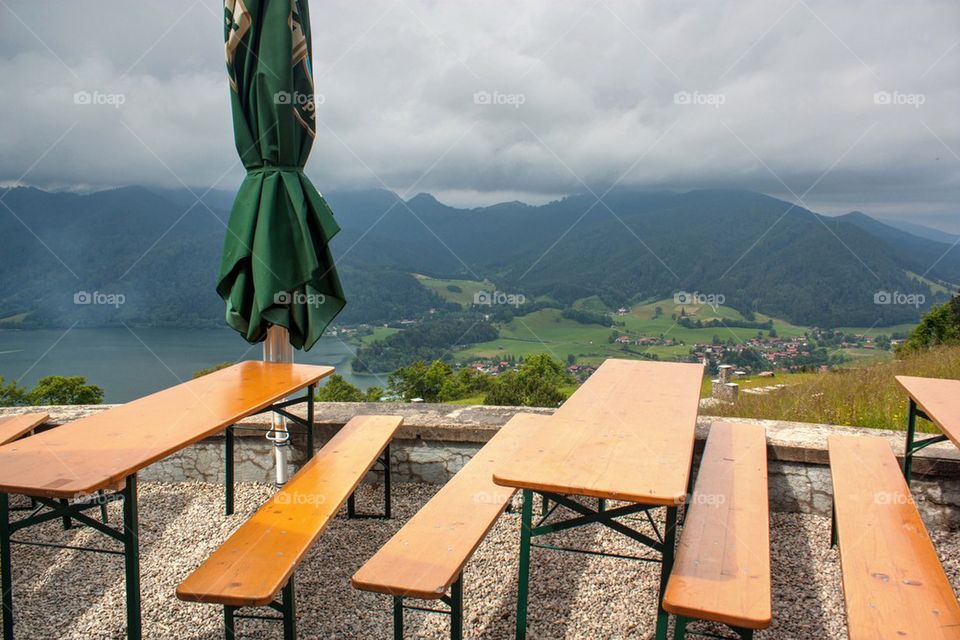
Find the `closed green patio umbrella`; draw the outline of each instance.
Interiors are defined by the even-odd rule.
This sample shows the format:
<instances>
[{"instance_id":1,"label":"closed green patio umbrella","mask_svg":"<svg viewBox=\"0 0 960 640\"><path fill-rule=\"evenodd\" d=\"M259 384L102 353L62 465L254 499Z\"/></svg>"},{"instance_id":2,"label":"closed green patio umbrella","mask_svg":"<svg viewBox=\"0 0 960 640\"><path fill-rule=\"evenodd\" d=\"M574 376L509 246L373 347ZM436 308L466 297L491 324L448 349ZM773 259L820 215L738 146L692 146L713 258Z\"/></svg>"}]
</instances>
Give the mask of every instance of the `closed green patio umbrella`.
<instances>
[{"instance_id":1,"label":"closed green patio umbrella","mask_svg":"<svg viewBox=\"0 0 960 640\"><path fill-rule=\"evenodd\" d=\"M309 350L346 303L329 247L330 240L340 230L326 202L303 172L315 135L315 103L311 64L312 50L307 0L225 0L225 45L236 147L247 173L233 205L226 236L217 290L226 303L226 322L252 343L263 341L271 330L275 350L278 336L297 349Z\"/></svg>"},{"instance_id":2,"label":"closed green patio umbrella","mask_svg":"<svg viewBox=\"0 0 960 640\"><path fill-rule=\"evenodd\" d=\"M339 230L328 205L303 172L315 135L315 109L310 28L307 0L225 0L225 45L236 147L247 173L234 202L226 236L217 291L226 303L226 322L251 343L264 341L264 360L286 362L293 361L293 348L309 350L346 303L329 247L329 241ZM279 486L287 481L287 446L291 438L285 420L274 413L273 428L266 436L275 443L276 477Z\"/></svg>"}]
</instances>

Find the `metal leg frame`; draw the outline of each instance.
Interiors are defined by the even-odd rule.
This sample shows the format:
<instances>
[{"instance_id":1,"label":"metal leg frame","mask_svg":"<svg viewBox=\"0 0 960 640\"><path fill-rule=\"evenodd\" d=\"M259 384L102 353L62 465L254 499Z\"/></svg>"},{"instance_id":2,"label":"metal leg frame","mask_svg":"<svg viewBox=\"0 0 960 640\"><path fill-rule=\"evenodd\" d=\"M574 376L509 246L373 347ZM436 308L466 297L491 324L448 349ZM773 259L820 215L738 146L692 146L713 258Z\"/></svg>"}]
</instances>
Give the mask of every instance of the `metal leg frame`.
<instances>
[{"instance_id":1,"label":"metal leg frame","mask_svg":"<svg viewBox=\"0 0 960 640\"><path fill-rule=\"evenodd\" d=\"M544 509L541 519L534 525L533 518L533 491L525 489L523 495L518 591L516 639L521 640L526 637L531 547L662 563L659 599L661 603L667 580L673 564L676 533L677 507L666 507L665 527L661 532L648 512L663 505L633 504L609 509L605 503L599 501L596 511L566 496L552 493L540 493L544 504L553 504L552 508ZM535 543L531 540L539 536L584 526L598 524L611 529L659 553L661 557L632 556ZM654 526L655 539L624 524L616 519L643 512ZM667 624L670 616L663 610L662 605L658 607L656 640L667 640ZM567 519L545 524L545 520L560 506L572 511L577 515Z\"/></svg>"},{"instance_id":2,"label":"metal leg frame","mask_svg":"<svg viewBox=\"0 0 960 640\"><path fill-rule=\"evenodd\" d=\"M431 608L404 604L404 598L400 596L394 596L393 600L394 640L404 640L404 610L408 610L442 614L450 616L451 622L451 630L450 634L451 640L462 640L463 634L463 594L462 579L462 572L451 586L450 596L441 596L440 601L447 605L448 609Z\"/></svg>"},{"instance_id":3,"label":"metal leg frame","mask_svg":"<svg viewBox=\"0 0 960 640\"><path fill-rule=\"evenodd\" d=\"M687 629L687 625L695 620L684 616L677 616L674 631L674 640L684 640L688 635L725 640L730 637L706 631L695 631ZM754 630L745 628L726 625L740 640L752 640Z\"/></svg>"},{"instance_id":4,"label":"metal leg frame","mask_svg":"<svg viewBox=\"0 0 960 640\"><path fill-rule=\"evenodd\" d=\"M390 444L388 443L383 452L376 462L384 472L384 510L383 514L369 514L357 513L355 502L355 493L351 494L347 502L348 518L355 519L390 519L392 514L391 493L391 462Z\"/></svg>"},{"instance_id":5,"label":"metal leg frame","mask_svg":"<svg viewBox=\"0 0 960 640\"><path fill-rule=\"evenodd\" d=\"M280 616L237 613L244 608L228 605L224 606L224 614L225 636L226 640L234 640L236 636L236 619L249 619L281 621L283 625L284 640L296 640L296 603L294 574L291 576L287 583L283 588L281 600L268 603L267 607L281 614Z\"/></svg>"},{"instance_id":6,"label":"metal leg frame","mask_svg":"<svg viewBox=\"0 0 960 640\"><path fill-rule=\"evenodd\" d=\"M915 440L916 430L916 420L918 417L926 420L932 423L932 420L921 410L917 406L914 400L910 398L909 405L908 420L904 452L903 467L903 474L909 487L912 477L912 463L914 455L916 452L930 445L947 440L947 436L943 434L934 436L917 441Z\"/></svg>"},{"instance_id":7,"label":"metal leg frame","mask_svg":"<svg viewBox=\"0 0 960 640\"><path fill-rule=\"evenodd\" d=\"M314 421L315 403L314 398L316 385L309 385L305 395L273 404L252 415L258 415L271 412L276 413L302 428L306 436L307 456L308 461L314 454L314 432L313 427ZM225 434L225 515L230 515L234 514L235 494L235 475L234 470L235 430L248 428L234 425L227 428ZM285 409L303 403L307 404L307 415L306 419L298 417Z\"/></svg>"},{"instance_id":8,"label":"metal leg frame","mask_svg":"<svg viewBox=\"0 0 960 640\"><path fill-rule=\"evenodd\" d=\"M67 500L38 497L33 497L38 506L27 516L14 521L10 520L9 495L0 493L0 587L2 591L3 615L3 640L14 640L14 616L12 584L12 544L58 548L124 556L125 571L127 637L132 640L139 640L141 636L141 621L137 489L137 475L126 477L124 488L116 494L104 494L100 492L92 498L71 503ZM19 531L56 519L76 521L121 543L124 550L105 549L13 539L13 535ZM102 512L108 501L123 500L123 527L118 529L87 515L86 511L100 507Z\"/></svg>"}]
</instances>

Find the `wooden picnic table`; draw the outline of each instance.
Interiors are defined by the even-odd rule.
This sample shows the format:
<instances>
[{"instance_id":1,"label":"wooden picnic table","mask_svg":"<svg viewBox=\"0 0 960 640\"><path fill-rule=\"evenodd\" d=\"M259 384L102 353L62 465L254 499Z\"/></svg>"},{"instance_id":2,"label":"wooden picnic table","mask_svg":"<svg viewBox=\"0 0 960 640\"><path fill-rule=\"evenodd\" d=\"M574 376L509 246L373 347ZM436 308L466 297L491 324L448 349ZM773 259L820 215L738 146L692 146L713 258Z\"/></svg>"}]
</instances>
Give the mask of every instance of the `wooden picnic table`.
<instances>
[{"instance_id":1,"label":"wooden picnic table","mask_svg":"<svg viewBox=\"0 0 960 640\"><path fill-rule=\"evenodd\" d=\"M245 417L268 411L278 412L306 429L309 450L312 455L312 435L313 391L317 382L333 372L333 367L246 361L134 401L0 447L0 584L3 594L3 627L5 640L13 640L13 605L11 559L11 543L26 544L30 541L11 539L16 532L57 518L72 518L122 543L126 570L127 628L128 638L140 638L140 607L137 496L137 473L151 464L209 436L226 431L225 481L228 513L232 512L233 490L233 425ZM123 500L124 524L119 530L87 516L83 511L103 505L103 501ZM21 494L34 497L40 506L26 518L10 521L9 494ZM291 405L307 402L307 420L286 411ZM304 389L308 392L303 397L286 399Z\"/></svg>"},{"instance_id":2,"label":"wooden picnic table","mask_svg":"<svg viewBox=\"0 0 960 640\"><path fill-rule=\"evenodd\" d=\"M921 449L935 443L950 440L955 446L960 447L960 380L940 379L898 375L895 380L906 390L909 397L908 420L902 470L909 487L911 479L912 461L915 453ZM942 434L916 441L916 421L918 417L925 419L938 427Z\"/></svg>"},{"instance_id":3,"label":"wooden picnic table","mask_svg":"<svg viewBox=\"0 0 960 640\"><path fill-rule=\"evenodd\" d=\"M660 601L673 563L677 509L688 492L703 367L699 364L673 363L609 359L552 415L546 437L520 447L516 455L494 469L494 483L524 490L517 620L517 638L525 638L531 538L594 523L604 525L660 553L661 569ZM654 539L625 525L616 518L651 510L657 507L666 507L665 528ZM550 502L577 513L572 519L546 524L556 506L533 524L532 503L534 491ZM668 614L660 607L658 611L657 638L666 638ZM597 510L591 509L572 496L599 498ZM605 508L605 500L627 501L633 504L610 509Z\"/></svg>"},{"instance_id":4,"label":"wooden picnic table","mask_svg":"<svg viewBox=\"0 0 960 640\"><path fill-rule=\"evenodd\" d=\"M49 414L44 412L34 412L4 417L0 418L0 445L15 441L24 435L32 431L43 423L49 418Z\"/></svg>"}]
</instances>

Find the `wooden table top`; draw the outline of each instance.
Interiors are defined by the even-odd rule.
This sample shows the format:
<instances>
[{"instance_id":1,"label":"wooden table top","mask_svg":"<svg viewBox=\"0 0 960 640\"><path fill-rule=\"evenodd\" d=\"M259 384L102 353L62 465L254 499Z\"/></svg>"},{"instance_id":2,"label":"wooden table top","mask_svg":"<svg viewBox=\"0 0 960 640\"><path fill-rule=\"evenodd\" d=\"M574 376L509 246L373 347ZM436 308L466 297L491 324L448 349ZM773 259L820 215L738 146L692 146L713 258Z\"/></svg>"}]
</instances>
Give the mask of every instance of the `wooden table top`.
<instances>
[{"instance_id":1,"label":"wooden table top","mask_svg":"<svg viewBox=\"0 0 960 640\"><path fill-rule=\"evenodd\" d=\"M928 378L898 375L896 380L923 411L936 425L956 446L960 448L960 380Z\"/></svg>"},{"instance_id":2,"label":"wooden table top","mask_svg":"<svg viewBox=\"0 0 960 640\"><path fill-rule=\"evenodd\" d=\"M0 418L0 445L15 441L23 435L42 424L49 418L49 414L40 412L35 412Z\"/></svg>"},{"instance_id":3,"label":"wooden table top","mask_svg":"<svg viewBox=\"0 0 960 640\"><path fill-rule=\"evenodd\" d=\"M677 505L685 498L690 471L703 370L700 364L675 363L609 359L552 415L546 437L525 444L514 458L498 466L494 472L494 482L501 485L552 493L587 496L659 505Z\"/></svg>"},{"instance_id":4,"label":"wooden table top","mask_svg":"<svg viewBox=\"0 0 960 640\"><path fill-rule=\"evenodd\" d=\"M0 492L60 498L70 498L117 485L126 477L187 446L219 432L240 420L316 382L333 372L333 367L296 364L246 361L125 404L0 447Z\"/></svg>"}]
</instances>

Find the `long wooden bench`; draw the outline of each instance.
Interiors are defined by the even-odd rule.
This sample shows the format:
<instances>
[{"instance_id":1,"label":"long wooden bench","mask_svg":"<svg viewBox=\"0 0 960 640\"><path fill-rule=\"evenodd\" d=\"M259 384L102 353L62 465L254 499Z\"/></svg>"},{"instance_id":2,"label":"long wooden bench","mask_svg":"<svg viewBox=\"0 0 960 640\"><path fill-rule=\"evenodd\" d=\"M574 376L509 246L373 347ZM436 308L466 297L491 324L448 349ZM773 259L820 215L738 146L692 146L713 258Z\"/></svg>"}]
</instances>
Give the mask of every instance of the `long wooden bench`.
<instances>
[{"instance_id":1,"label":"long wooden bench","mask_svg":"<svg viewBox=\"0 0 960 640\"><path fill-rule=\"evenodd\" d=\"M284 637L288 640L296 637L296 621L294 573L313 545L382 454L389 456L389 443L402 422L401 416L359 416L352 419L265 504L176 589L176 595L181 600L224 605L225 637L232 639L235 633L235 618L251 617L236 612L242 607L269 607L283 614Z\"/></svg>"},{"instance_id":2,"label":"long wooden bench","mask_svg":"<svg viewBox=\"0 0 960 640\"><path fill-rule=\"evenodd\" d=\"M960 638L960 606L922 521L899 465L888 443L882 438L834 435L827 440L834 494L834 515L835 537L839 546L849 639L853 640L910 639L936 640Z\"/></svg>"},{"instance_id":3,"label":"long wooden bench","mask_svg":"<svg viewBox=\"0 0 960 640\"><path fill-rule=\"evenodd\" d=\"M29 433L45 422L49 418L49 414L41 412L34 412L0 418L0 446L12 442Z\"/></svg>"},{"instance_id":4,"label":"long wooden bench","mask_svg":"<svg viewBox=\"0 0 960 640\"><path fill-rule=\"evenodd\" d=\"M416 514L353 576L352 583L355 588L393 596L394 638L403 638L404 609L425 610L404 604L404 599L443 601L450 611L424 609L451 614L451 638L457 640L462 637L463 607L462 573L465 566L511 500L516 490L494 484L492 478L493 469L516 452L521 442L549 438L550 417L518 413Z\"/></svg>"},{"instance_id":5,"label":"long wooden bench","mask_svg":"<svg viewBox=\"0 0 960 640\"><path fill-rule=\"evenodd\" d=\"M724 623L744 638L751 638L754 630L766 628L771 622L771 584L766 441L764 429L758 425L717 422L712 425L701 461L695 488L688 506L675 562L669 578L663 604L665 610L676 615L675 638L684 639L690 619Z\"/></svg>"}]
</instances>

